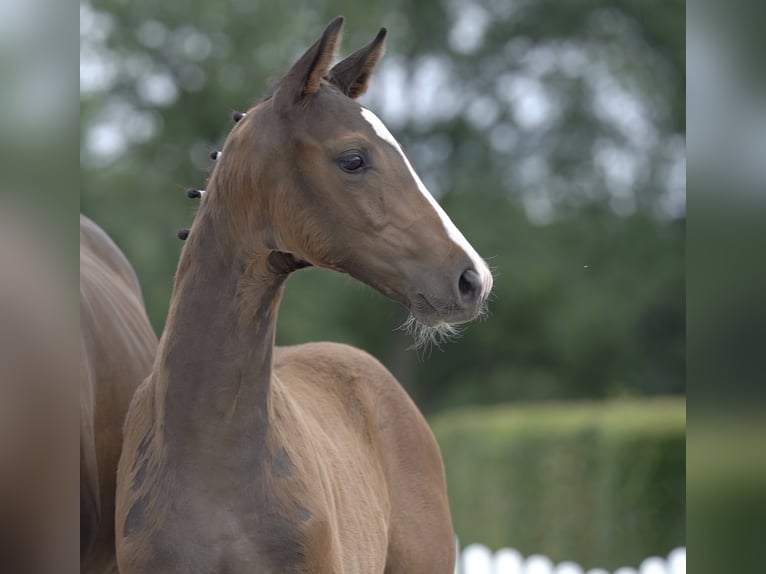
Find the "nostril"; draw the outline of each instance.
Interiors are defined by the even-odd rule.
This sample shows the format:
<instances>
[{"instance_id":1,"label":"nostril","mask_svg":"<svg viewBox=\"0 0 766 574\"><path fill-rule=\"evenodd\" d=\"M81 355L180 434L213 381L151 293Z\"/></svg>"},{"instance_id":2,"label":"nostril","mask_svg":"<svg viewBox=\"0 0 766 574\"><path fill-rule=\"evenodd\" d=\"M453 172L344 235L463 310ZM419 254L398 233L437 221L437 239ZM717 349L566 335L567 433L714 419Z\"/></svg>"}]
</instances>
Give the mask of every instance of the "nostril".
<instances>
[{"instance_id":1,"label":"nostril","mask_svg":"<svg viewBox=\"0 0 766 574\"><path fill-rule=\"evenodd\" d=\"M480 276L473 268L469 268L460 275L458 288L463 302L471 303L475 302L479 295L482 285Z\"/></svg>"}]
</instances>

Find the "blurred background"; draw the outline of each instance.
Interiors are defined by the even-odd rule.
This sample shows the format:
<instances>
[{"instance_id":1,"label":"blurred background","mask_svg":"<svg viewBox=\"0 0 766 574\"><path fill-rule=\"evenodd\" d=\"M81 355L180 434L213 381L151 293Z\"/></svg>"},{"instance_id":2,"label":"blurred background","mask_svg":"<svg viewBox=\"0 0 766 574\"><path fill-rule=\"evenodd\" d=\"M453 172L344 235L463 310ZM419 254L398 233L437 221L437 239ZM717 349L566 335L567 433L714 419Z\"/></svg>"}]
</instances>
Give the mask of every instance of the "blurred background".
<instances>
[{"instance_id":1,"label":"blurred background","mask_svg":"<svg viewBox=\"0 0 766 574\"><path fill-rule=\"evenodd\" d=\"M0 572L75 572L79 563L78 364L77 311L77 213L78 209L77 108L74 50L77 24L74 11L67 11L66 2L0 0Z\"/></svg>"},{"instance_id":2,"label":"blurred background","mask_svg":"<svg viewBox=\"0 0 766 574\"><path fill-rule=\"evenodd\" d=\"M175 230L190 225L196 206L184 196L186 187L204 187L212 151L219 148L231 126L230 115L257 100L339 13L347 17L341 56L368 42L382 25L389 29L388 48L363 103L378 113L407 150L425 182L469 240L496 270L496 285L488 319L470 326L458 341L419 355L398 329L407 312L349 278L313 269L297 273L288 284L277 335L280 345L319 339L341 341L369 350L393 371L432 423L445 459L456 531L463 545L474 542L577 561L587 568L632 565L685 544L685 320L686 122L685 2L676 0L437 0L383 3L231 0L227 2L119 0L80 1L80 147L81 209L115 238L137 270L155 330L162 332L180 247Z\"/></svg>"}]
</instances>

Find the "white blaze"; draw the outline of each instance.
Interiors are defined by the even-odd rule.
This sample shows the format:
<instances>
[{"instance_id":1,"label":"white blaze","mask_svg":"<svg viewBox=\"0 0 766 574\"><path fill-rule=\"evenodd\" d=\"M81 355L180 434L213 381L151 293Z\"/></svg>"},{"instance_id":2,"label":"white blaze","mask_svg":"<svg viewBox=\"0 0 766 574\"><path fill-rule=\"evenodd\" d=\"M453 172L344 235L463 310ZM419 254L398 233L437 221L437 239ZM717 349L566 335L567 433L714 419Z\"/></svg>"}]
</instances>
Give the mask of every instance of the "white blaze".
<instances>
[{"instance_id":1,"label":"white blaze","mask_svg":"<svg viewBox=\"0 0 766 574\"><path fill-rule=\"evenodd\" d=\"M361 116L372 126L377 135L391 145L398 152L412 176L419 190L435 210L451 240L462 249L471 260L482 281L482 298L491 291L493 282L492 275L486 263L478 254L455 225L433 196L427 189L407 158L398 142L379 118L371 110L361 107Z\"/></svg>"}]
</instances>

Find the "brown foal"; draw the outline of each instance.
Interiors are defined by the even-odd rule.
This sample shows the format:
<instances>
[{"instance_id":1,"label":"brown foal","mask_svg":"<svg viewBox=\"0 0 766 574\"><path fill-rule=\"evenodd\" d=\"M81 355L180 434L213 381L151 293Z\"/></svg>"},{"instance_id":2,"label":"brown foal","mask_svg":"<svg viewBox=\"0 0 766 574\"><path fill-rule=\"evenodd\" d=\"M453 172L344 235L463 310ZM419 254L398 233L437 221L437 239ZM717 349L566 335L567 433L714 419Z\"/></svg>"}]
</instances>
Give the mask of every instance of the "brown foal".
<instances>
[{"instance_id":1,"label":"brown foal","mask_svg":"<svg viewBox=\"0 0 766 574\"><path fill-rule=\"evenodd\" d=\"M421 413L391 374L373 357L346 345L323 343L274 348L275 325L284 284L291 272L310 265L344 272L406 306L425 328L442 331L478 316L493 285L490 270L425 188L404 152L380 120L354 100L363 93L384 47L385 29L369 44L331 68L344 20L336 18L282 79L274 93L238 118L216 163L179 262L168 319L151 375L138 390L128 413L118 476L116 531L119 568L122 573L257 573L446 574L454 569L455 549L443 465L437 444Z\"/></svg>"}]
</instances>

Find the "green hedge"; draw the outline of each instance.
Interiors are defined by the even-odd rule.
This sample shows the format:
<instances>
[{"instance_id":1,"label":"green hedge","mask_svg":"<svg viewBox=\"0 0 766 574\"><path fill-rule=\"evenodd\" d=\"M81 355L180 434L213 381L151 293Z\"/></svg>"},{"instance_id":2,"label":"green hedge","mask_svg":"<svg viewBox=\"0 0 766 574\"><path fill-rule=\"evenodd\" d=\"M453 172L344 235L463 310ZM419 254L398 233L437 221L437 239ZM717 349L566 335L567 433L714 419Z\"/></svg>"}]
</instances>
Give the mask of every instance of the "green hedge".
<instances>
[{"instance_id":1,"label":"green hedge","mask_svg":"<svg viewBox=\"0 0 766 574\"><path fill-rule=\"evenodd\" d=\"M666 555L672 548L685 544L685 403L680 398L544 405L488 407L455 411L435 416L430 422L440 444L445 463L455 529L463 546L476 541L497 549L508 545L526 554L542 553L556 560L572 559L584 566L612 568L637 564L650 555Z\"/></svg>"},{"instance_id":2,"label":"green hedge","mask_svg":"<svg viewBox=\"0 0 766 574\"><path fill-rule=\"evenodd\" d=\"M695 416L695 423L690 426L687 454L689 478L688 502L689 546L694 549L686 568L695 574L706 574L763 572L766 561L766 545L764 541L764 519L766 512L766 423L761 415L732 417L713 419L702 414Z\"/></svg>"}]
</instances>

